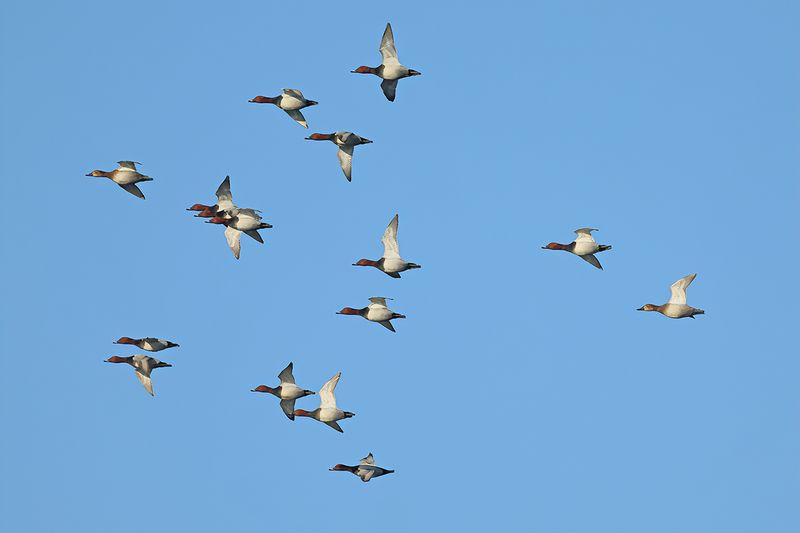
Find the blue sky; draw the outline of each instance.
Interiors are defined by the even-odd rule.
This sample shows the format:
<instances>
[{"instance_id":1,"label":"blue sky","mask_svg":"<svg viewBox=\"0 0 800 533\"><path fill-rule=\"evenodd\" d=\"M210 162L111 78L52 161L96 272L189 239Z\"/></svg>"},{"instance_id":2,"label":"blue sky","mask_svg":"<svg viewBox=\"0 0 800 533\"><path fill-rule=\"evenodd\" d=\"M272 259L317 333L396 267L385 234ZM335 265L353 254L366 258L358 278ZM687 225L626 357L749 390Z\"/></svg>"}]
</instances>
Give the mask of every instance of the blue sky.
<instances>
[{"instance_id":1,"label":"blue sky","mask_svg":"<svg viewBox=\"0 0 800 533\"><path fill-rule=\"evenodd\" d=\"M306 3L294 13L286 3L36 3L6 1L0 29L4 221L1 402L0 529L7 531L248 531L286 528L362 531L520 531L624 533L793 532L800 528L800 399L794 337L797 263L796 231L800 76L796 27L800 10L793 2L596 2L445 4ZM312 420L287 421L274 398L248 392L257 384L271 384L290 360L299 384L315 390L339 370L338 405L354 413L341 435ZM238 204L264 210L266 245L243 238L241 261L234 261L219 227L206 226L183 209L208 200L226 174ZM154 372L155 399L147 395L129 368L104 364L103 358L137 352L110 343L121 336L162 336L182 346L161 354L173 367ZM378 44L386 21L392 21L400 60L424 75L400 82L395 103L385 101L376 78L348 73L357 66L379 64ZM380 236L396 212L403 257L424 266L396 280L350 263L381 256ZM635 308L667 300L671 282L697 271L688 302L707 311L696 320L673 320ZM120 158L140 161L155 180L141 186L148 200L140 201L108 182L83 176L95 168L111 170ZM574 256L539 249L549 241L566 242L583 226L598 227L597 240L615 248L601 255L602 273ZM332 145L302 140L311 132L352 131L375 141L356 150L352 184L344 180ZM374 323L333 314L343 306L361 307L373 295L393 296L392 309L407 315L393 335ZM257 94L276 96L283 87L298 88L321 104L306 111L307 131L276 108L246 102ZM337 462L352 463L370 452L395 474L365 484L350 475L326 470ZM315 397L298 401L298 407L315 408Z\"/></svg>"}]
</instances>

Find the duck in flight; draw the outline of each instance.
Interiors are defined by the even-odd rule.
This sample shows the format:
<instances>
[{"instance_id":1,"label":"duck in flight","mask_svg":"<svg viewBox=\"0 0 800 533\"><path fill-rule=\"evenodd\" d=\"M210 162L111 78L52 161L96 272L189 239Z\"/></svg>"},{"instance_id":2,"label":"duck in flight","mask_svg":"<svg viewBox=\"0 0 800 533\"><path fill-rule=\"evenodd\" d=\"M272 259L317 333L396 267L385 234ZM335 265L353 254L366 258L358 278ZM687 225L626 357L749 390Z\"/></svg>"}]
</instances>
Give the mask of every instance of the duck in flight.
<instances>
[{"instance_id":1,"label":"duck in flight","mask_svg":"<svg viewBox=\"0 0 800 533\"><path fill-rule=\"evenodd\" d=\"M303 127L308 128L307 120L299 110L311 106L318 105L318 102L311 100L307 100L303 95L301 91L294 89L283 89L282 94L275 97L257 96L250 100L251 103L264 103L273 104L286 112L289 116Z\"/></svg>"},{"instance_id":2,"label":"duck in flight","mask_svg":"<svg viewBox=\"0 0 800 533\"><path fill-rule=\"evenodd\" d=\"M197 203L188 208L187 211L200 211L195 217L211 218L235 207L233 203L230 185L230 177L227 175L216 191L217 203L211 206Z\"/></svg>"},{"instance_id":3,"label":"duck in flight","mask_svg":"<svg viewBox=\"0 0 800 533\"><path fill-rule=\"evenodd\" d=\"M127 337L121 337L112 344L125 344L134 345L141 349L152 352L157 352L168 348L179 347L179 344L173 343L173 342L161 339L146 337L148 338L135 339Z\"/></svg>"},{"instance_id":4,"label":"duck in flight","mask_svg":"<svg viewBox=\"0 0 800 533\"><path fill-rule=\"evenodd\" d=\"M268 229L274 227L270 224L261 222L262 218L257 210L246 208L238 208L235 207L225 210L225 216L215 216L206 222L208 223L226 225L225 236L229 246L237 260L240 256L240 239L241 233L244 233L263 245L263 239L258 232L259 229Z\"/></svg>"},{"instance_id":5,"label":"duck in flight","mask_svg":"<svg viewBox=\"0 0 800 533\"><path fill-rule=\"evenodd\" d=\"M342 170L348 181L352 181L352 160L354 149L357 145L373 143L373 141L350 132L336 132L329 134L315 133L304 139L309 140L322 141L329 140L338 146L338 150L337 154Z\"/></svg>"},{"instance_id":6,"label":"duck in flight","mask_svg":"<svg viewBox=\"0 0 800 533\"><path fill-rule=\"evenodd\" d=\"M387 23L381 42L379 49L382 57L382 63L377 67L361 66L350 73L368 74L372 74L382 78L381 89L388 100L393 102L395 99L398 80L403 78L420 75L421 73L400 64L395 46L392 28L390 23Z\"/></svg>"},{"instance_id":7,"label":"duck in flight","mask_svg":"<svg viewBox=\"0 0 800 533\"><path fill-rule=\"evenodd\" d=\"M142 164L132 161L118 161L119 168L109 172L100 170L95 170L85 175L89 177L101 177L110 179L128 192L142 199L146 198L136 184L141 182L154 180L150 177L139 173L136 168L136 164Z\"/></svg>"},{"instance_id":8,"label":"duck in flight","mask_svg":"<svg viewBox=\"0 0 800 533\"><path fill-rule=\"evenodd\" d=\"M358 315L370 321L378 323L395 333L395 329L390 321L394 319L404 319L407 317L401 314L392 312L386 305L386 300L392 298L378 297L372 297L368 299L371 303L366 307L360 309L356 309L348 307L342 309L336 314L349 315Z\"/></svg>"},{"instance_id":9,"label":"duck in flight","mask_svg":"<svg viewBox=\"0 0 800 533\"><path fill-rule=\"evenodd\" d=\"M280 398L280 407L287 417L291 420L295 419L294 409L296 400L305 396L317 394L314 391L302 389L296 385L293 373L293 364L291 361L286 368L282 370L278 377L281 383L276 387L272 388L265 385L260 385L251 391L253 392L268 393Z\"/></svg>"},{"instance_id":10,"label":"duck in flight","mask_svg":"<svg viewBox=\"0 0 800 533\"><path fill-rule=\"evenodd\" d=\"M338 432L343 433L343 429L339 426L338 421L356 416L354 413L349 412L338 409L334 393L336 387L341 376L341 372L338 373L325 383L319 392L320 400L320 407L310 412L300 409L294 411L294 415L304 417L308 417L324 423Z\"/></svg>"},{"instance_id":11,"label":"duck in flight","mask_svg":"<svg viewBox=\"0 0 800 533\"><path fill-rule=\"evenodd\" d=\"M656 311L670 318L676 319L688 317L694 319L696 314L704 314L704 310L687 305L687 301L686 290L696 277L696 272L678 280L671 285L671 296L668 302L662 305L646 304L636 310L643 311Z\"/></svg>"},{"instance_id":12,"label":"duck in flight","mask_svg":"<svg viewBox=\"0 0 800 533\"><path fill-rule=\"evenodd\" d=\"M399 246L397 238L398 224L398 215L396 214L387 227L381 241L384 248L384 252L382 258L376 261L365 259L361 259L352 266L367 266L374 267L390 276L394 278L401 278L400 273L407 270L421 268L421 266L414 263L408 262L401 258L399 250Z\"/></svg>"},{"instance_id":13,"label":"duck in flight","mask_svg":"<svg viewBox=\"0 0 800 533\"><path fill-rule=\"evenodd\" d=\"M601 270L604 269L594 254L608 250L613 247L609 245L598 245L593 238L591 233L599 230L591 228L581 228L576 230L576 239L571 243L566 245L552 242L541 248L552 250L561 250L570 252Z\"/></svg>"},{"instance_id":14,"label":"duck in flight","mask_svg":"<svg viewBox=\"0 0 800 533\"><path fill-rule=\"evenodd\" d=\"M341 464L337 464L329 470L332 471L345 471L350 472L360 478L363 482L367 482L374 478L393 473L396 471L376 466L372 453L369 453L368 456L360 460L359 464L355 466L350 466Z\"/></svg>"},{"instance_id":15,"label":"duck in flight","mask_svg":"<svg viewBox=\"0 0 800 533\"><path fill-rule=\"evenodd\" d=\"M163 362L149 356L139 354L134 356L126 357L113 356L105 360L105 362L114 363L126 363L130 365L134 368L138 379L150 395L154 396L151 378L152 369L172 366L171 364Z\"/></svg>"}]
</instances>

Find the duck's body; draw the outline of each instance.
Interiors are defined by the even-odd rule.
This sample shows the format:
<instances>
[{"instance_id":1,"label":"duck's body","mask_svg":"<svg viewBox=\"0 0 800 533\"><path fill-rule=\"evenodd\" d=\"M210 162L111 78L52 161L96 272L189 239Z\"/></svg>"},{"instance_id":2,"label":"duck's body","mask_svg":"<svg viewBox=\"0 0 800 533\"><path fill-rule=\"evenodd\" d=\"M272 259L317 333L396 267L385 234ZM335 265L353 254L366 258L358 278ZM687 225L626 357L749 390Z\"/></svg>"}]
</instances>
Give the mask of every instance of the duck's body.
<instances>
[{"instance_id":1,"label":"duck's body","mask_svg":"<svg viewBox=\"0 0 800 533\"><path fill-rule=\"evenodd\" d=\"M294 410L294 415L299 416L312 418L324 423L339 432L343 434L343 429L339 426L338 421L355 416L354 413L341 410L337 406L334 392L341 376L341 372L338 373L325 383L319 392L320 400L320 407L312 411L298 410Z\"/></svg>"},{"instance_id":2,"label":"duck's body","mask_svg":"<svg viewBox=\"0 0 800 533\"><path fill-rule=\"evenodd\" d=\"M254 103L264 103L273 104L283 110L294 120L307 129L308 125L300 109L319 104L318 102L306 99L303 95L301 91L294 89L283 89L282 94L275 97L257 96L248 101Z\"/></svg>"},{"instance_id":3,"label":"duck's body","mask_svg":"<svg viewBox=\"0 0 800 533\"><path fill-rule=\"evenodd\" d=\"M134 356L126 357L113 356L104 361L111 363L126 363L130 365L135 369L137 377L147 391L154 397L154 394L150 375L153 369L172 366L171 364L163 362L149 356L139 354Z\"/></svg>"},{"instance_id":4,"label":"duck's body","mask_svg":"<svg viewBox=\"0 0 800 533\"><path fill-rule=\"evenodd\" d=\"M262 218L256 210L248 208L240 208L234 207L229 209L225 210L225 216L215 216L206 222L208 223L219 224L226 226L225 234L228 244L237 260L240 256L240 236L243 232L260 243L264 243L263 239L258 232L259 229L268 229L274 227L270 224L261 222Z\"/></svg>"},{"instance_id":5,"label":"duck's body","mask_svg":"<svg viewBox=\"0 0 800 533\"><path fill-rule=\"evenodd\" d=\"M390 23L387 23L381 42L379 49L382 57L382 64L376 67L361 66L350 72L355 73L376 75L382 79L381 87L387 99L392 102L395 100L397 83L398 80L403 78L420 75L422 73L404 66L399 61L394 41L393 32Z\"/></svg>"},{"instance_id":6,"label":"duck's body","mask_svg":"<svg viewBox=\"0 0 800 533\"><path fill-rule=\"evenodd\" d=\"M338 464L329 470L334 471L347 471L352 473L358 477L364 482L367 482L374 478L389 474L394 473L394 470L386 469L375 465L373 456L370 452L367 457L361 459L359 465L351 466L340 464Z\"/></svg>"},{"instance_id":7,"label":"duck's body","mask_svg":"<svg viewBox=\"0 0 800 533\"><path fill-rule=\"evenodd\" d=\"M373 143L368 139L350 132L342 131L344 132L336 132L328 134L314 133L305 139L310 140L323 141L327 140L332 142L339 147L337 154L342 170L348 181L352 181L352 160L354 149L357 145Z\"/></svg>"},{"instance_id":8,"label":"duck's body","mask_svg":"<svg viewBox=\"0 0 800 533\"><path fill-rule=\"evenodd\" d=\"M305 396L317 394L314 391L302 389L296 385L293 373L293 363L290 362L288 366L278 375L280 381L280 385L274 388L265 385L261 385L252 390L252 392L259 392L272 394L280 399L280 406L283 411L290 420L295 420L294 409L296 400Z\"/></svg>"},{"instance_id":9,"label":"duck's body","mask_svg":"<svg viewBox=\"0 0 800 533\"><path fill-rule=\"evenodd\" d=\"M382 258L376 261L365 259L361 259L352 266L370 266L382 271L393 278L401 278L400 273L412 269L422 268L421 266L407 261L401 258L399 250L399 246L397 238L398 224L398 215L396 214L389 224L381 241L384 247L384 253Z\"/></svg>"},{"instance_id":10,"label":"duck's body","mask_svg":"<svg viewBox=\"0 0 800 533\"><path fill-rule=\"evenodd\" d=\"M567 251L583 259L597 268L602 270L603 268L599 261L593 254L612 249L611 245L600 245L596 243L591 234L592 232L598 230L591 228L581 228L574 231L577 236L575 240L569 244L561 244L552 242L542 248L545 249Z\"/></svg>"},{"instance_id":11,"label":"duck's body","mask_svg":"<svg viewBox=\"0 0 800 533\"><path fill-rule=\"evenodd\" d=\"M360 309L356 309L348 307L342 309L336 314L351 315L358 315L370 321L378 323L393 332L396 331L390 321L394 319L403 319L407 316L391 311L387 306L385 297L372 297L368 299L372 302L366 307Z\"/></svg>"},{"instance_id":12,"label":"duck's body","mask_svg":"<svg viewBox=\"0 0 800 533\"><path fill-rule=\"evenodd\" d=\"M195 217L211 218L217 216L225 216L228 210L235 208L230 187L230 177L227 175L216 191L217 203L211 206L203 204L195 204L186 210L193 211L200 211Z\"/></svg>"},{"instance_id":13,"label":"duck's body","mask_svg":"<svg viewBox=\"0 0 800 533\"><path fill-rule=\"evenodd\" d=\"M122 337L113 343L115 344L125 344L134 345L141 349L152 352L157 352L165 349L179 346L180 345L166 340L155 338L147 338L135 339L127 337Z\"/></svg>"},{"instance_id":14,"label":"duck's body","mask_svg":"<svg viewBox=\"0 0 800 533\"><path fill-rule=\"evenodd\" d=\"M128 192L142 199L146 199L141 190L137 187L136 183L153 180L153 178L139 173L136 168L136 164L142 164L131 161L118 161L119 167L111 172L99 170L95 170L85 175L91 177L101 177L110 179Z\"/></svg>"},{"instance_id":15,"label":"duck's body","mask_svg":"<svg viewBox=\"0 0 800 533\"><path fill-rule=\"evenodd\" d=\"M653 311L658 312L670 318L676 319L688 317L694 319L695 315L704 314L704 310L687 305L686 300L686 290L696 277L696 273L684 277L675 282L671 287L671 299L666 303L661 305L647 304L636 310L645 311Z\"/></svg>"}]
</instances>

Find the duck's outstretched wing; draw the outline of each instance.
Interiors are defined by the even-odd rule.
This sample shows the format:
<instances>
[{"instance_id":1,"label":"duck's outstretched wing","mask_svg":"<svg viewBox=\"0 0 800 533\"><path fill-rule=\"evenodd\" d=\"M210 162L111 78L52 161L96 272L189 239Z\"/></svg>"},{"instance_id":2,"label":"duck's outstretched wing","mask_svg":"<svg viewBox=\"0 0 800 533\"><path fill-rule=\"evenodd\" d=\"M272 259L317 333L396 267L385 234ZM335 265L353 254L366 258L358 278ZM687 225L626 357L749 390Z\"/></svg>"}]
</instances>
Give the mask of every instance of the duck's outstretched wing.
<instances>
[{"instance_id":1,"label":"duck's outstretched wing","mask_svg":"<svg viewBox=\"0 0 800 533\"><path fill-rule=\"evenodd\" d=\"M363 465L373 465L375 464L373 454L370 452L365 458L361 459L360 463L358 464Z\"/></svg>"},{"instance_id":2,"label":"duck's outstretched wing","mask_svg":"<svg viewBox=\"0 0 800 533\"><path fill-rule=\"evenodd\" d=\"M278 376L281 384L287 383L290 384L295 384L295 379L293 375L293 364L294 363L290 362L285 369L282 370Z\"/></svg>"},{"instance_id":3,"label":"duck's outstretched wing","mask_svg":"<svg viewBox=\"0 0 800 533\"><path fill-rule=\"evenodd\" d=\"M264 243L263 239L260 235L257 230L248 230L244 232L246 234L258 242L262 244Z\"/></svg>"},{"instance_id":4,"label":"duck's outstretched wing","mask_svg":"<svg viewBox=\"0 0 800 533\"><path fill-rule=\"evenodd\" d=\"M370 297L369 300L371 303L386 307L386 301L387 299L391 300L391 298L385 297Z\"/></svg>"},{"instance_id":5,"label":"duck's outstretched wing","mask_svg":"<svg viewBox=\"0 0 800 533\"><path fill-rule=\"evenodd\" d=\"M131 161L119 161L118 164L123 168L127 168L136 171L136 165L143 165L139 162Z\"/></svg>"},{"instance_id":6,"label":"duck's outstretched wing","mask_svg":"<svg viewBox=\"0 0 800 533\"><path fill-rule=\"evenodd\" d=\"M588 255L577 256L580 257L584 260L597 268L601 270L603 270L603 268L601 264L597 258L592 254L586 254Z\"/></svg>"},{"instance_id":7,"label":"duck's outstretched wing","mask_svg":"<svg viewBox=\"0 0 800 533\"><path fill-rule=\"evenodd\" d=\"M383 80L381 84L381 88L384 94L388 100L392 102L395 101L397 84L399 80Z\"/></svg>"},{"instance_id":8,"label":"duck's outstretched wing","mask_svg":"<svg viewBox=\"0 0 800 533\"><path fill-rule=\"evenodd\" d=\"M239 259L240 255L240 240L241 232L229 226L225 230L225 235L228 245L236 259Z\"/></svg>"},{"instance_id":9,"label":"duck's outstretched wing","mask_svg":"<svg viewBox=\"0 0 800 533\"><path fill-rule=\"evenodd\" d=\"M227 211L234 208L230 186L230 177L227 175L216 191L217 205L219 211Z\"/></svg>"},{"instance_id":10,"label":"duck's outstretched wing","mask_svg":"<svg viewBox=\"0 0 800 533\"><path fill-rule=\"evenodd\" d=\"M386 321L382 321L378 322L379 324L393 332L397 332L396 331L394 327L389 320L384 320Z\"/></svg>"},{"instance_id":11,"label":"duck's outstretched wing","mask_svg":"<svg viewBox=\"0 0 800 533\"><path fill-rule=\"evenodd\" d=\"M137 377L141 383L151 396L155 396L154 395L152 384L150 376L146 374L141 370L137 368L135 371Z\"/></svg>"},{"instance_id":12,"label":"duck's outstretched wing","mask_svg":"<svg viewBox=\"0 0 800 533\"><path fill-rule=\"evenodd\" d=\"M576 238L576 242L579 241L596 242L591 234L593 231L597 231L597 229L591 228L580 228L575 230Z\"/></svg>"},{"instance_id":13,"label":"duck's outstretched wing","mask_svg":"<svg viewBox=\"0 0 800 533\"><path fill-rule=\"evenodd\" d=\"M282 90L283 94L293 97L302 101L306 101L301 91L296 89L291 89L285 88L283 89Z\"/></svg>"},{"instance_id":14,"label":"duck's outstretched wing","mask_svg":"<svg viewBox=\"0 0 800 533\"><path fill-rule=\"evenodd\" d=\"M280 406L282 410L291 421L295 419L294 411L295 405L295 399L290 400L280 400Z\"/></svg>"},{"instance_id":15,"label":"duck's outstretched wing","mask_svg":"<svg viewBox=\"0 0 800 533\"><path fill-rule=\"evenodd\" d=\"M671 297L668 302L671 304L686 304L687 300L686 293L687 288L692 282L696 278L697 274L688 275L671 285Z\"/></svg>"},{"instance_id":16,"label":"duck's outstretched wing","mask_svg":"<svg viewBox=\"0 0 800 533\"><path fill-rule=\"evenodd\" d=\"M384 66L385 65L398 65L399 62L395 45L393 33L390 23L387 23L381 42L379 50L382 56Z\"/></svg>"},{"instance_id":17,"label":"duck's outstretched wing","mask_svg":"<svg viewBox=\"0 0 800 533\"><path fill-rule=\"evenodd\" d=\"M319 393L320 397L320 408L329 408L336 409L336 401L334 393L336 387L341 377L341 372L339 372L324 384Z\"/></svg>"},{"instance_id":18,"label":"duck's outstretched wing","mask_svg":"<svg viewBox=\"0 0 800 533\"><path fill-rule=\"evenodd\" d=\"M397 238L398 224L398 215L396 214L387 227L381 241L384 248L383 258L400 258L399 246Z\"/></svg>"},{"instance_id":19,"label":"duck's outstretched wing","mask_svg":"<svg viewBox=\"0 0 800 533\"><path fill-rule=\"evenodd\" d=\"M352 181L352 159L354 150L354 146L350 145L340 145L337 154L342 170L348 181Z\"/></svg>"},{"instance_id":20,"label":"duck's outstretched wing","mask_svg":"<svg viewBox=\"0 0 800 533\"><path fill-rule=\"evenodd\" d=\"M145 199L145 196L135 183L130 183L128 184L120 184L119 186L128 192L141 199Z\"/></svg>"},{"instance_id":21,"label":"duck's outstretched wing","mask_svg":"<svg viewBox=\"0 0 800 533\"><path fill-rule=\"evenodd\" d=\"M303 127L308 128L307 122L302 113L298 110L284 110L289 116Z\"/></svg>"},{"instance_id":22,"label":"duck's outstretched wing","mask_svg":"<svg viewBox=\"0 0 800 533\"><path fill-rule=\"evenodd\" d=\"M332 428L341 433L343 433L343 431L339 424L335 421L331 421L329 422L323 422L327 425Z\"/></svg>"}]
</instances>

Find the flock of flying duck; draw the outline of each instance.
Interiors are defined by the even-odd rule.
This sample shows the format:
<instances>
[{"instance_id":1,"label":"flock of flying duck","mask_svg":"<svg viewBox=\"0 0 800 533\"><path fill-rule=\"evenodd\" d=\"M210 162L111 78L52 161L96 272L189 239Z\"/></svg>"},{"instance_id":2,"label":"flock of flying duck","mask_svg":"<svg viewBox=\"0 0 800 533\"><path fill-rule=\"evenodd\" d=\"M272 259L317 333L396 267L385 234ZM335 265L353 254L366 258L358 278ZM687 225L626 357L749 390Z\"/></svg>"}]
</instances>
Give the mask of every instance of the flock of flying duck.
<instances>
[{"instance_id":1,"label":"flock of flying duck","mask_svg":"<svg viewBox=\"0 0 800 533\"><path fill-rule=\"evenodd\" d=\"M341 433L340 421L353 417L354 413L338 409L334 391L341 377L340 371L324 384L319 391L320 406L312 411L294 408L296 400L318 393L296 386L292 362L278 374L279 386L260 385L251 391L271 394L280 399L280 408L290 421L298 417L308 417L323 423ZM224 236L236 260L240 257L242 232L263 245L259 230L273 228L263 221L259 210L235 206L231 190L230 177L226 176L216 191L216 203L212 205L196 203L186 210L198 212L194 217L207 218L207 223L225 226ZM381 88L388 101L395 101L398 79L420 75L418 71L403 66L398 59L391 25L387 23L379 48L383 61L378 67L361 66L350 72L376 75L382 79ZM394 278L401 278L400 273L422 267L401 258L397 237L399 216L395 214L384 233L382 240L384 252L379 260L360 259L352 265L373 267ZM671 285L671 298L663 305L645 304L639 311L656 311L670 318L692 317L705 311L686 305L686 290L697 275L692 273ZM541 248L572 253L599 269L603 268L595 254L609 250L611 245L598 245L592 236L593 228L579 228L574 241L568 244L550 243ZM330 134L314 133L305 139L312 140L327 140L337 145L340 165L348 181L352 180L352 159L355 146L373 142L351 132L335 132ZM319 104L305 98L300 90L285 89L276 97L257 96L249 102L274 104L307 129L308 125L301 109ZM94 169L88 176L108 178L131 194L143 199L144 195L136 184L154 179L138 172L135 161L120 161L118 169L108 172ZM388 308L385 297L370 297L370 304L362 308L345 307L336 314L360 316L395 333L391 320L407 318ZM147 355L137 354L129 357L112 356L104 361L111 363L125 363L133 367L137 377L149 394L154 395L151 374L154 369L173 366ZM365 482L394 471L376 466L371 453L354 466L337 464L329 470L351 472ZM113 344L132 345L150 353L180 346L174 342L150 337L138 339L122 337Z\"/></svg>"}]
</instances>

